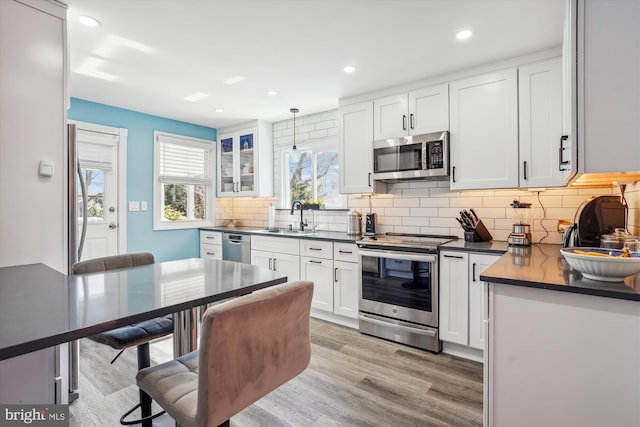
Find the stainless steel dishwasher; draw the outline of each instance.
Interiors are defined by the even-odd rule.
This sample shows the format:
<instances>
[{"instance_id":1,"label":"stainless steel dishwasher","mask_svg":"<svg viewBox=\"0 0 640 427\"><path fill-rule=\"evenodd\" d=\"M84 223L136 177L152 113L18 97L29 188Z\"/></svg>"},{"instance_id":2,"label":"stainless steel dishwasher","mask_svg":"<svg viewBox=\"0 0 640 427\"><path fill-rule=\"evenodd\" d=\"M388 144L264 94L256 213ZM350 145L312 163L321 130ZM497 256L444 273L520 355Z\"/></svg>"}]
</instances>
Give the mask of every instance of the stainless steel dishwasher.
<instances>
[{"instance_id":1,"label":"stainless steel dishwasher","mask_svg":"<svg viewBox=\"0 0 640 427\"><path fill-rule=\"evenodd\" d=\"M250 235L239 234L228 232L224 232L222 242L222 256L223 260L229 260L251 264L251 242Z\"/></svg>"}]
</instances>

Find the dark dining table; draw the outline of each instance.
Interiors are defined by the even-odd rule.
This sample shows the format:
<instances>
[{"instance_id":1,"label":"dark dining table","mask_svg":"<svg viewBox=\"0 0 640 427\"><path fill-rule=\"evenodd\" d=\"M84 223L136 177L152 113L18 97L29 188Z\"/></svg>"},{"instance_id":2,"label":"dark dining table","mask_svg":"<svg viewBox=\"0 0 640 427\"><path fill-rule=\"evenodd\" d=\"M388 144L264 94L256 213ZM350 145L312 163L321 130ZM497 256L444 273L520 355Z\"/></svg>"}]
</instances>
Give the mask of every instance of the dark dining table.
<instances>
[{"instance_id":1,"label":"dark dining table","mask_svg":"<svg viewBox=\"0 0 640 427\"><path fill-rule=\"evenodd\" d=\"M34 264L0 268L0 360L6 359L100 333L104 331L169 314L175 314L174 349L177 356L192 350L197 345L196 310L206 305L286 282L287 277L267 269L237 262L194 258L75 276L67 276L43 264Z\"/></svg>"}]
</instances>

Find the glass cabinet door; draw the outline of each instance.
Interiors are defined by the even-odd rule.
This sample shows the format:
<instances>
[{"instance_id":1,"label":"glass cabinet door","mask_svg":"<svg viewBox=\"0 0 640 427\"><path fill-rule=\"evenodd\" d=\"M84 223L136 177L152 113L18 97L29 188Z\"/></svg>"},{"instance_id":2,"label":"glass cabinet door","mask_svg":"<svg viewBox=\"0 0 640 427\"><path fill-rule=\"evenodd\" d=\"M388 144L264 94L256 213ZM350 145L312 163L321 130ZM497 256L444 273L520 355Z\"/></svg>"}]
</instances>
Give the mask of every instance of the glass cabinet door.
<instances>
[{"instance_id":1,"label":"glass cabinet door","mask_svg":"<svg viewBox=\"0 0 640 427\"><path fill-rule=\"evenodd\" d=\"M240 135L239 138L239 155L240 185L239 192L254 192L255 188L254 161L254 136L251 132L250 134Z\"/></svg>"},{"instance_id":2,"label":"glass cabinet door","mask_svg":"<svg viewBox=\"0 0 640 427\"><path fill-rule=\"evenodd\" d=\"M236 189L235 171L234 162L233 137L225 138L220 140L220 159L219 163L220 173L220 193L233 193Z\"/></svg>"}]
</instances>

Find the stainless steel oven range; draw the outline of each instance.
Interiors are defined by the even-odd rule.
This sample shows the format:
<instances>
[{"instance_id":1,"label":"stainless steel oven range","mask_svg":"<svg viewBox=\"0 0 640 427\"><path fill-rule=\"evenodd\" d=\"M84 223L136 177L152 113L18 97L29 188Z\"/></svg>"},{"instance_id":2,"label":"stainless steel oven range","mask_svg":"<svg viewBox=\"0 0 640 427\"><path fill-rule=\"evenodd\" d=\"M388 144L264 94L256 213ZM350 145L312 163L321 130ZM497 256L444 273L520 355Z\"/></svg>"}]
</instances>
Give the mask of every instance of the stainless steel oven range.
<instances>
[{"instance_id":1,"label":"stainless steel oven range","mask_svg":"<svg viewBox=\"0 0 640 427\"><path fill-rule=\"evenodd\" d=\"M426 235L389 233L382 236L364 237L357 242L360 266L359 283L359 329L362 333L398 342L436 352L442 350L438 334L438 246L458 238L453 236Z\"/></svg>"}]
</instances>

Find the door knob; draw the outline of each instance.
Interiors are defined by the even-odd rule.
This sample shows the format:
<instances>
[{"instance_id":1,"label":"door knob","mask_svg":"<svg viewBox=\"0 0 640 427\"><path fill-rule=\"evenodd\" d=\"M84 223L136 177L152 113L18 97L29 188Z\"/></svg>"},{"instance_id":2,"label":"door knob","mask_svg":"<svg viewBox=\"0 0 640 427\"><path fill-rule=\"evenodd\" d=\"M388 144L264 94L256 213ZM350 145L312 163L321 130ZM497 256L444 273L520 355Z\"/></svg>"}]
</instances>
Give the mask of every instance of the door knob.
<instances>
[{"instance_id":1,"label":"door knob","mask_svg":"<svg viewBox=\"0 0 640 427\"><path fill-rule=\"evenodd\" d=\"M114 211L115 213L115 207L111 206L110 208L109 206L109 212L113 213Z\"/></svg>"},{"instance_id":2,"label":"door knob","mask_svg":"<svg viewBox=\"0 0 640 427\"><path fill-rule=\"evenodd\" d=\"M117 228L117 224L113 223L109 224L109 229L113 230Z\"/></svg>"}]
</instances>

